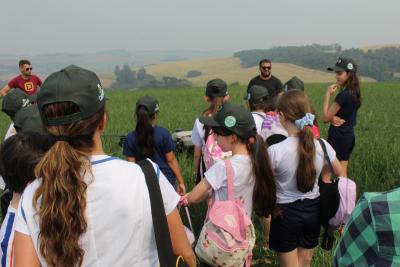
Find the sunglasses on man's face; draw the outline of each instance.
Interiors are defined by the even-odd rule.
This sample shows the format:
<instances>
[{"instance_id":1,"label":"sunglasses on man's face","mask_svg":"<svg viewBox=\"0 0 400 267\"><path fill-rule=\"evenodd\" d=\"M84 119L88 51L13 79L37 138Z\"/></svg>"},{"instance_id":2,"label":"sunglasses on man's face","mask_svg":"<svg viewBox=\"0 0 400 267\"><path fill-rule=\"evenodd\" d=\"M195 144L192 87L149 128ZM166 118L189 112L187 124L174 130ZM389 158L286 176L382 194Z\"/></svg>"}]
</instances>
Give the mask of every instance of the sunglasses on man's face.
<instances>
[{"instance_id":1,"label":"sunglasses on man's face","mask_svg":"<svg viewBox=\"0 0 400 267\"><path fill-rule=\"evenodd\" d=\"M34 68L31 67L30 68L26 68L25 71L30 71Z\"/></svg>"},{"instance_id":2,"label":"sunglasses on man's face","mask_svg":"<svg viewBox=\"0 0 400 267\"><path fill-rule=\"evenodd\" d=\"M266 66L268 67L262 67L263 70L268 70L266 69L270 70L273 68L270 66Z\"/></svg>"}]
</instances>

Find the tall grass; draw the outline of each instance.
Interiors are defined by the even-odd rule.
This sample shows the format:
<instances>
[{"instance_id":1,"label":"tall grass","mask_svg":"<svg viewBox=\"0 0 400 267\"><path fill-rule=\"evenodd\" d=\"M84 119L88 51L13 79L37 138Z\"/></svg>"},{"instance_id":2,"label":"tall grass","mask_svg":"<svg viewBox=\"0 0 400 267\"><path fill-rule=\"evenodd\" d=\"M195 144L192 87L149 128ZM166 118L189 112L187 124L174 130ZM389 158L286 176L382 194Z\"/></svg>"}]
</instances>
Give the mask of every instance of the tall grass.
<instances>
[{"instance_id":1,"label":"tall grass","mask_svg":"<svg viewBox=\"0 0 400 267\"><path fill-rule=\"evenodd\" d=\"M356 131L356 146L350 161L349 176L357 182L359 195L366 191L383 191L400 186L400 107L399 103L400 95L400 84L388 83L370 83L362 85L363 104L358 113ZM165 89L130 91L110 91L106 93L110 99L107 103L107 111L109 119L106 131L107 136L103 137L105 150L110 154L122 157L121 149L118 145L118 134L125 134L135 128L134 115L135 101L142 95L152 95L158 98L161 108L158 120L158 124L172 131L178 128L183 128L190 131L197 116L206 108L206 104L203 100L204 88L191 88L189 89ZM254 259L260 263L254 266L266 266L264 259L272 261L271 266L277 266L276 258L273 253L262 248L263 239L259 219L254 216L254 220L257 230L257 245L254 251ZM321 117L322 105L327 84L308 84L305 91L310 97L317 111L319 119ZM188 189L192 188L194 183L192 175L193 171L193 159L191 155L181 154L178 158ZM313 266L331 266L332 251L326 252L317 247L313 260ZM200 231L204 217L205 204L190 207L191 214L196 232ZM244 105L242 98L245 91L245 87L237 86L228 89L232 101ZM4 136L10 122L4 114L0 114L0 136ZM324 124L320 120L319 124L323 138L326 137L328 125Z\"/></svg>"}]
</instances>

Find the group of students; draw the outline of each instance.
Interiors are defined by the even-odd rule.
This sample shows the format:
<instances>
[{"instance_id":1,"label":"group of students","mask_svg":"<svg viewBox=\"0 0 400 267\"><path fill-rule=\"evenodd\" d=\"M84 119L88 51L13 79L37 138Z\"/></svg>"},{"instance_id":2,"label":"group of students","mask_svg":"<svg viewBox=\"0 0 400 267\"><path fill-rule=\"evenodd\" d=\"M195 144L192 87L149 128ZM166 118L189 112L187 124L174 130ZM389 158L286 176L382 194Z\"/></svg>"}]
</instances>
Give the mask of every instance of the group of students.
<instances>
[{"instance_id":1,"label":"group of students","mask_svg":"<svg viewBox=\"0 0 400 267\"><path fill-rule=\"evenodd\" d=\"M128 134L122 150L128 161L108 156L103 149L101 138L107 124L105 93L96 74L76 66L70 66L52 74L44 81L27 117L38 114L40 118L40 132L25 119L18 133L7 138L0 147L0 173L13 196L1 229L1 265L6 266L157 266L159 257L154 232L151 203L144 172L136 163L150 158L159 184L174 255L180 255L188 266L196 266L196 257L187 236L178 211L178 204L193 204L208 200L221 201L228 199L228 175L225 166L226 158L232 163L234 196L242 201L244 209L249 217L254 212L264 219L265 233L269 238L269 247L276 252L281 266L310 266L313 250L318 244L320 229L318 176L328 182L330 176L322 147L318 141L319 133L314 110L300 80L295 78L285 84L283 92L273 96L268 89L259 85L251 85L245 96L249 108L241 107L230 102L226 83L219 79L212 80L206 85L205 99L210 105L195 122L192 134L194 146L194 172L198 184L188 193L174 151L174 144L169 131L155 124L160 108L157 99L148 96L142 97L136 103L136 129ZM354 146L354 129L356 114L361 102L360 90L354 62L347 59L339 59L334 68L338 84L328 88L324 108L324 120L332 122L326 147L336 175L346 176L347 161ZM329 98L338 88L342 89L330 108Z\"/></svg>"}]
</instances>

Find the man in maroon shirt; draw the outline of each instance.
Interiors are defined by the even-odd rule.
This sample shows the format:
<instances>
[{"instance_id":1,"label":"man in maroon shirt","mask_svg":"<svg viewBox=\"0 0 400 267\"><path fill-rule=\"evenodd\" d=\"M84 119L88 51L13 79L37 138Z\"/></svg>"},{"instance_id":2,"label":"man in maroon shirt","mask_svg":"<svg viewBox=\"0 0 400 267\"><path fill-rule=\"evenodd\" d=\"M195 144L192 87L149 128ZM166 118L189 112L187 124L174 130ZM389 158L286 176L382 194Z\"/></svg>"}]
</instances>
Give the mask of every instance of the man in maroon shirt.
<instances>
[{"instance_id":1,"label":"man in maroon shirt","mask_svg":"<svg viewBox=\"0 0 400 267\"><path fill-rule=\"evenodd\" d=\"M24 59L19 61L19 63L20 75L14 78L6 85L0 90L0 97L2 97L6 95L12 88L17 88L23 91L28 95L33 95L37 93L37 86L41 86L42 82L38 76L34 75L31 74L32 70L31 63L27 60Z\"/></svg>"}]
</instances>

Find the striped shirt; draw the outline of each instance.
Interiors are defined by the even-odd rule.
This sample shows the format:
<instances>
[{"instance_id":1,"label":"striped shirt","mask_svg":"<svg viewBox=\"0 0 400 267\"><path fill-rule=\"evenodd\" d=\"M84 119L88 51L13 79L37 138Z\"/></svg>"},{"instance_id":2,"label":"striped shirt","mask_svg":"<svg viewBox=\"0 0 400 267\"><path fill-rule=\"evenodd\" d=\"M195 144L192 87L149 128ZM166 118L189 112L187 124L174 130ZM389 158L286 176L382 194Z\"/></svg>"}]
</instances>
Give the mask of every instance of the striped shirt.
<instances>
[{"instance_id":1,"label":"striped shirt","mask_svg":"<svg viewBox=\"0 0 400 267\"><path fill-rule=\"evenodd\" d=\"M0 253L1 267L9 267L13 266L13 247L14 233L15 221L16 209L15 209L10 205L7 212L6 216L1 226L0 235L0 242L1 248Z\"/></svg>"}]
</instances>

